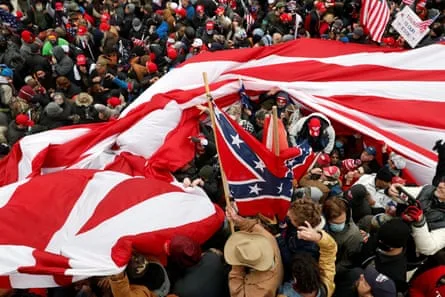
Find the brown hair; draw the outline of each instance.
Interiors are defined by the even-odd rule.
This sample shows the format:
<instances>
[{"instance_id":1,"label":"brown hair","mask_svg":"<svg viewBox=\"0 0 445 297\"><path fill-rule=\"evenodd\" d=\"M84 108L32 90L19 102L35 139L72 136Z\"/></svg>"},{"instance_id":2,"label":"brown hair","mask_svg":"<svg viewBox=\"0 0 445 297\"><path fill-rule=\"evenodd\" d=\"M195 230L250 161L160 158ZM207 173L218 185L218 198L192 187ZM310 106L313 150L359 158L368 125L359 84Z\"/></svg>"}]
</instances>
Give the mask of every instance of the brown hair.
<instances>
[{"instance_id":1,"label":"brown hair","mask_svg":"<svg viewBox=\"0 0 445 297\"><path fill-rule=\"evenodd\" d=\"M69 81L67 77L63 76L58 76L56 80L56 85L61 88L67 89L71 86L71 82Z\"/></svg>"},{"instance_id":2,"label":"brown hair","mask_svg":"<svg viewBox=\"0 0 445 297\"><path fill-rule=\"evenodd\" d=\"M298 199L292 203L289 210L298 226L305 226L305 221L308 221L313 227L318 226L321 222L321 208L319 204L317 204L308 198L302 198Z\"/></svg>"},{"instance_id":3,"label":"brown hair","mask_svg":"<svg viewBox=\"0 0 445 297\"><path fill-rule=\"evenodd\" d=\"M323 213L327 221L334 219L338 217L343 213L347 213L347 207L344 201L338 198L333 197L333 198L328 199L324 202L323 207Z\"/></svg>"}]
</instances>

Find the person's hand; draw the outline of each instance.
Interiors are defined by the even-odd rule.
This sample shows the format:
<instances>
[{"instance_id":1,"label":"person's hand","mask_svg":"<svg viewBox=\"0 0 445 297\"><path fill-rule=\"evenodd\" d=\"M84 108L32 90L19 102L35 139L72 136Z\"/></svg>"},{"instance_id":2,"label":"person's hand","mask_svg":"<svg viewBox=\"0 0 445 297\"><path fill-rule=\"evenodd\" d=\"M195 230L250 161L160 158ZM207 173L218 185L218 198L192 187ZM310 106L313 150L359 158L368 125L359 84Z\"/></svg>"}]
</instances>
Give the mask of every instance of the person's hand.
<instances>
[{"instance_id":1,"label":"person's hand","mask_svg":"<svg viewBox=\"0 0 445 297\"><path fill-rule=\"evenodd\" d=\"M110 289L110 279L109 277L105 277L101 279L100 279L97 284L99 288L103 289L101 290L106 290Z\"/></svg>"},{"instance_id":2,"label":"person's hand","mask_svg":"<svg viewBox=\"0 0 445 297\"><path fill-rule=\"evenodd\" d=\"M113 275L109 278L112 280L120 280L124 278L125 277L125 273L123 270L121 273L114 275Z\"/></svg>"},{"instance_id":3,"label":"person's hand","mask_svg":"<svg viewBox=\"0 0 445 297\"><path fill-rule=\"evenodd\" d=\"M108 72L105 76L105 78L109 80L113 80L115 77L113 74L109 73Z\"/></svg>"},{"instance_id":4,"label":"person's hand","mask_svg":"<svg viewBox=\"0 0 445 297\"><path fill-rule=\"evenodd\" d=\"M371 290L371 288L369 284L364 277L364 276L365 275L361 274L359 279L356 284L357 290L359 297L371 297L373 296Z\"/></svg>"},{"instance_id":5,"label":"person's hand","mask_svg":"<svg viewBox=\"0 0 445 297\"><path fill-rule=\"evenodd\" d=\"M311 226L309 222L305 221L305 225L307 226L302 226L298 227L297 236L300 239L313 242L318 242L321 240L322 236L322 234L316 230Z\"/></svg>"},{"instance_id":6,"label":"person's hand","mask_svg":"<svg viewBox=\"0 0 445 297\"><path fill-rule=\"evenodd\" d=\"M280 88L278 87L274 87L270 89L267 93L268 96L270 96L274 95L280 91Z\"/></svg>"},{"instance_id":7,"label":"person's hand","mask_svg":"<svg viewBox=\"0 0 445 297\"><path fill-rule=\"evenodd\" d=\"M200 178L196 178L198 179L193 180L191 184L192 187L200 186L204 186L204 181Z\"/></svg>"},{"instance_id":8,"label":"person's hand","mask_svg":"<svg viewBox=\"0 0 445 297\"><path fill-rule=\"evenodd\" d=\"M210 248L208 251L213 253L221 257L223 257L223 252L221 250L214 248Z\"/></svg>"},{"instance_id":9,"label":"person's hand","mask_svg":"<svg viewBox=\"0 0 445 297\"><path fill-rule=\"evenodd\" d=\"M422 220L423 216L423 212L421 208L417 206L411 205L412 206L408 206L402 214L401 217L404 221L409 223L414 222L419 222Z\"/></svg>"},{"instance_id":10,"label":"person's hand","mask_svg":"<svg viewBox=\"0 0 445 297\"><path fill-rule=\"evenodd\" d=\"M384 143L382 147L382 153L387 153L387 151L388 147L386 143Z\"/></svg>"},{"instance_id":11,"label":"person's hand","mask_svg":"<svg viewBox=\"0 0 445 297\"><path fill-rule=\"evenodd\" d=\"M323 172L321 168L314 168L312 169L311 169L310 173L314 175L322 175Z\"/></svg>"},{"instance_id":12,"label":"person's hand","mask_svg":"<svg viewBox=\"0 0 445 297\"><path fill-rule=\"evenodd\" d=\"M94 83L99 83L101 81L101 77L97 76L93 78L92 81Z\"/></svg>"},{"instance_id":13,"label":"person's hand","mask_svg":"<svg viewBox=\"0 0 445 297\"><path fill-rule=\"evenodd\" d=\"M51 58L51 63L53 64L57 64L57 60L53 55Z\"/></svg>"},{"instance_id":14,"label":"person's hand","mask_svg":"<svg viewBox=\"0 0 445 297\"><path fill-rule=\"evenodd\" d=\"M365 231L360 229L360 231L359 229L361 235L363 239L363 243L367 243L367 242L369 238L369 233L368 233Z\"/></svg>"},{"instance_id":15,"label":"person's hand","mask_svg":"<svg viewBox=\"0 0 445 297\"><path fill-rule=\"evenodd\" d=\"M192 182L191 182L190 178L184 178L183 182L183 186L186 188L191 186Z\"/></svg>"},{"instance_id":16,"label":"person's hand","mask_svg":"<svg viewBox=\"0 0 445 297\"><path fill-rule=\"evenodd\" d=\"M398 189L398 188L403 186L404 185L397 183L395 183L391 185L388 190L388 196L390 196L392 198L396 199L400 198L400 193Z\"/></svg>"},{"instance_id":17,"label":"person's hand","mask_svg":"<svg viewBox=\"0 0 445 297\"><path fill-rule=\"evenodd\" d=\"M207 113L205 114L209 114L209 108L207 106L203 105L196 105L196 107L199 111L200 109L200 114Z\"/></svg>"},{"instance_id":18,"label":"person's hand","mask_svg":"<svg viewBox=\"0 0 445 297\"><path fill-rule=\"evenodd\" d=\"M227 205L226 208L226 216L229 221L236 225L239 225L244 219L244 218L238 215L232 205Z\"/></svg>"}]
</instances>

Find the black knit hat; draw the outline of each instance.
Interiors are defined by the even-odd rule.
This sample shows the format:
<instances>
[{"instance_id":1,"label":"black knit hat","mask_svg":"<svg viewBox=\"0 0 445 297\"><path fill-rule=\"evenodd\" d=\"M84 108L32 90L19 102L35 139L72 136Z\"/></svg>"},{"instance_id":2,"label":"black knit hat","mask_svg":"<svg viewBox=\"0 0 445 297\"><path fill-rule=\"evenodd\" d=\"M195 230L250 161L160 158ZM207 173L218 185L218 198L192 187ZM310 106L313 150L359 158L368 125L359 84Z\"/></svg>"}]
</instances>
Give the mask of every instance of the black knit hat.
<instances>
[{"instance_id":1,"label":"black knit hat","mask_svg":"<svg viewBox=\"0 0 445 297\"><path fill-rule=\"evenodd\" d=\"M410 234L410 230L409 226L400 219L392 219L381 226L378 232L378 240L382 242L386 245L393 248L398 248L405 247L407 243Z\"/></svg>"},{"instance_id":2,"label":"black knit hat","mask_svg":"<svg viewBox=\"0 0 445 297\"><path fill-rule=\"evenodd\" d=\"M383 167L377 172L376 179L378 179L385 182L391 182L393 176L388 167L384 166L386 167Z\"/></svg>"},{"instance_id":3,"label":"black knit hat","mask_svg":"<svg viewBox=\"0 0 445 297\"><path fill-rule=\"evenodd\" d=\"M366 187L360 184L357 184L353 186L345 193L344 197L353 203L355 202L359 202L363 201L366 197L368 193Z\"/></svg>"}]
</instances>

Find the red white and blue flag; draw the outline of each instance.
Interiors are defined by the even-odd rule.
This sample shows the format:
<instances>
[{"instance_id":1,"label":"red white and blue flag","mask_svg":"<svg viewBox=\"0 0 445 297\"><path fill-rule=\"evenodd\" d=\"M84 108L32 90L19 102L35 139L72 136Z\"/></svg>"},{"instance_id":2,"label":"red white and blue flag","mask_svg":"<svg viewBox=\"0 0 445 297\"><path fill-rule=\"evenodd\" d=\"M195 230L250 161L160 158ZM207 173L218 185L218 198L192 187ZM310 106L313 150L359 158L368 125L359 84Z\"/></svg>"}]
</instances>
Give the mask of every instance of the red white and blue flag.
<instances>
[{"instance_id":1,"label":"red white and blue flag","mask_svg":"<svg viewBox=\"0 0 445 297\"><path fill-rule=\"evenodd\" d=\"M226 176L231 196L235 199L240 215L247 216L254 216L260 213L271 218L277 215L280 219L284 218L289 207L293 190L292 182L294 178L299 179L306 171L314 159L314 155L307 142L301 146L281 151L280 156L276 156L262 144L230 118L214 104L216 129L216 138L221 166Z\"/></svg>"},{"instance_id":2,"label":"red white and blue flag","mask_svg":"<svg viewBox=\"0 0 445 297\"><path fill-rule=\"evenodd\" d=\"M421 31L422 32L426 31L434 22L438 17L441 14L437 14L436 16L430 19L423 21L417 24Z\"/></svg>"},{"instance_id":3,"label":"red white and blue flag","mask_svg":"<svg viewBox=\"0 0 445 297\"><path fill-rule=\"evenodd\" d=\"M62 286L90 277L117 274L123 270L131 256L133 250L165 260L164 243L175 235L186 235L201 243L205 242L221 227L224 220L224 211L212 204L201 188L184 188L154 179L136 178L119 172L79 169L81 170L66 170L25 180L0 188L0 288L40 288Z\"/></svg>"}]
</instances>

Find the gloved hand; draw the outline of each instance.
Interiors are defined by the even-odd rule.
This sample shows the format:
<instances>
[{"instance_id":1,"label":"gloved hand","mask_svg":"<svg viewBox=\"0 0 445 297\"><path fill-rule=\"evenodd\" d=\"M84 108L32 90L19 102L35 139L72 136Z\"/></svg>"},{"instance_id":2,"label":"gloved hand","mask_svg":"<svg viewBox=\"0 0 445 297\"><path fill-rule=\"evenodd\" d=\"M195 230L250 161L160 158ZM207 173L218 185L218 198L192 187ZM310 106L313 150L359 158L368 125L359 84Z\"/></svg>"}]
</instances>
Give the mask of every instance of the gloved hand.
<instances>
[{"instance_id":1,"label":"gloved hand","mask_svg":"<svg viewBox=\"0 0 445 297\"><path fill-rule=\"evenodd\" d=\"M419 222L421 221L423 217L423 213L422 209L418 206L410 205L412 206L408 206L402 214L401 217L405 222L410 222L408 223L415 222Z\"/></svg>"}]
</instances>

